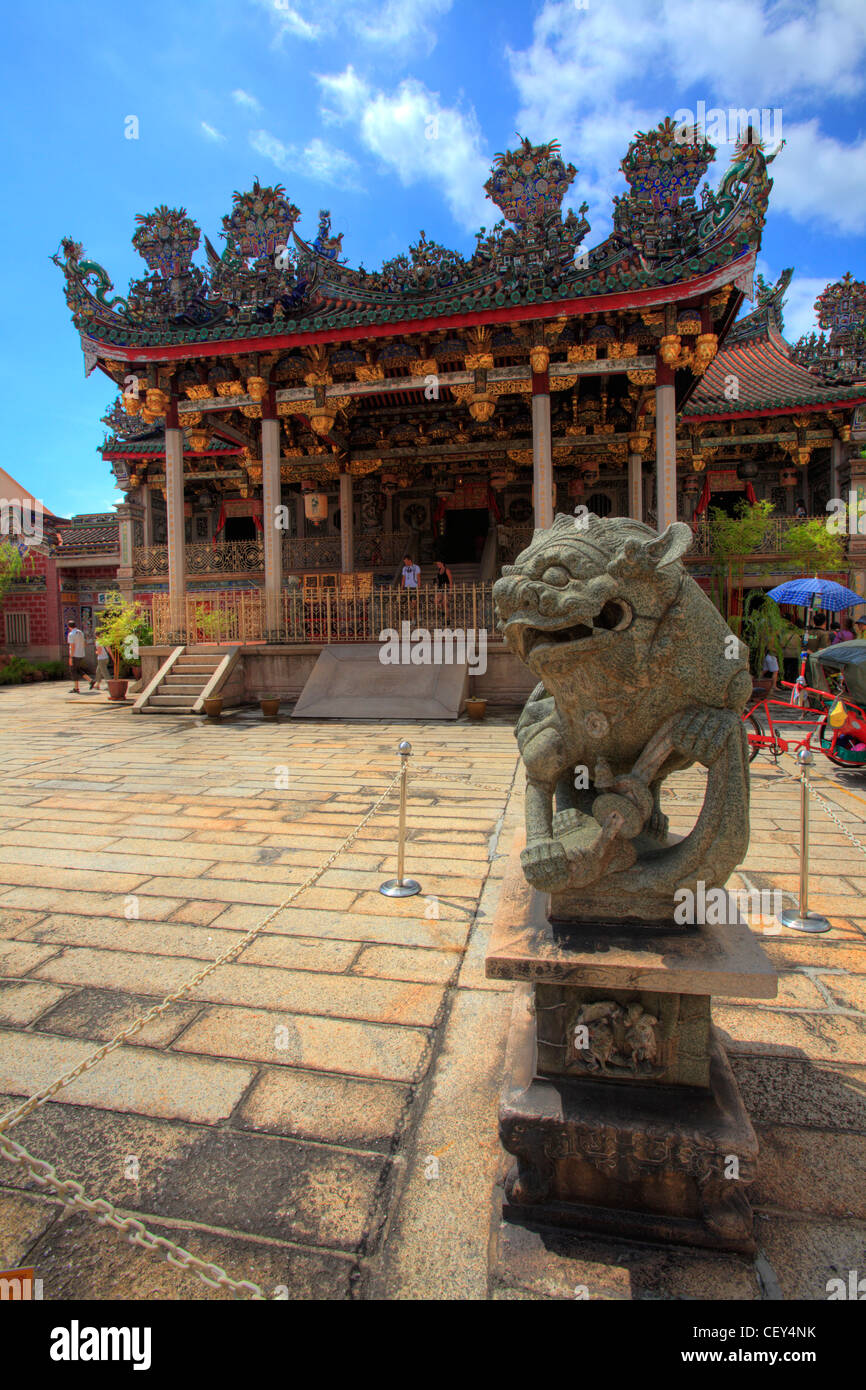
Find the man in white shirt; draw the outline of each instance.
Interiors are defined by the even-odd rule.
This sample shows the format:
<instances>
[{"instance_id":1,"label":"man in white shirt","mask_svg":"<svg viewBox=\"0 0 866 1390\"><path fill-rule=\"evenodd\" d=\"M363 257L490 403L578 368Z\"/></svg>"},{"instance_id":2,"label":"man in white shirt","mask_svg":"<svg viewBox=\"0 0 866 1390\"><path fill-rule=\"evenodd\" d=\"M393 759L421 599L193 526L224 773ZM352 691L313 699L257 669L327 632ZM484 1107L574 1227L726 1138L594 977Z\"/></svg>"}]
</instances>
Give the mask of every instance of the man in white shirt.
<instances>
[{"instance_id":1,"label":"man in white shirt","mask_svg":"<svg viewBox=\"0 0 866 1390\"><path fill-rule=\"evenodd\" d=\"M69 665L72 672L74 682L71 693L81 693L79 687L79 678L83 675L89 677L89 672L85 662L86 646L85 633L71 620L67 625L67 642L69 657Z\"/></svg>"},{"instance_id":2,"label":"man in white shirt","mask_svg":"<svg viewBox=\"0 0 866 1390\"><path fill-rule=\"evenodd\" d=\"M402 572L402 587L409 595L417 597L417 593L420 574L420 568L417 564L413 562L410 556L406 555L404 558Z\"/></svg>"}]
</instances>

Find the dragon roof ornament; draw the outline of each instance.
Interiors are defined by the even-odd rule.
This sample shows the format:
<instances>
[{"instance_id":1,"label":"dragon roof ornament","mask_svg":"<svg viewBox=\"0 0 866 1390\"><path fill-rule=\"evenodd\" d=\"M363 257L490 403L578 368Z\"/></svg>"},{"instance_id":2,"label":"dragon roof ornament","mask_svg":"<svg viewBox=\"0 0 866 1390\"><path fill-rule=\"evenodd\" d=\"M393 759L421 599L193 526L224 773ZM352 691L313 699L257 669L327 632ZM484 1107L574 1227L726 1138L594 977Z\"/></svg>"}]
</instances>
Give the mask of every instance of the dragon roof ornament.
<instances>
[{"instance_id":1,"label":"dragon roof ornament","mask_svg":"<svg viewBox=\"0 0 866 1390\"><path fill-rule=\"evenodd\" d=\"M321 211L315 237L307 242L295 230L301 214L280 185L264 186L256 179L248 193L234 192L232 211L223 218L224 251L220 254L183 210L161 206L139 218L134 240L151 273L131 283L127 296L110 297L114 285L100 265L82 258L82 245L67 237L54 259L65 275L67 300L76 328L90 339L126 347L245 338L269 333L316 330L467 311L626 292L657 285L675 286L757 252L772 181L766 172L771 159L748 131L716 193L704 188L700 208L695 201L696 188L715 152L696 130L688 131L669 120L635 138L621 164L629 191L614 200L614 232L592 251L580 250L589 229L585 204L562 211L578 171L563 159L557 141L534 145L524 137L517 148L499 155L484 189L505 218L477 233L473 251L467 257L420 234L418 240L375 272L348 265L342 255L342 235L331 235L331 212ZM192 260L202 238L204 265Z\"/></svg>"}]
</instances>

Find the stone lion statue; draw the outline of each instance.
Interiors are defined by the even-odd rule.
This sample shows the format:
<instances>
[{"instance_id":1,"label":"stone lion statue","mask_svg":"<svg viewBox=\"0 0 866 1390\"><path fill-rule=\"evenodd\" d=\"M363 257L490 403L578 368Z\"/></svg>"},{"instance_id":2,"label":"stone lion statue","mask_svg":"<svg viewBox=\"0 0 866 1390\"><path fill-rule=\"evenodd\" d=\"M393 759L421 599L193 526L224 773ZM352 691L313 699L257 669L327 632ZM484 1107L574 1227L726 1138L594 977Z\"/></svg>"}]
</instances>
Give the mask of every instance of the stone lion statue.
<instances>
[{"instance_id":1,"label":"stone lion statue","mask_svg":"<svg viewBox=\"0 0 866 1390\"><path fill-rule=\"evenodd\" d=\"M674 522L661 535L639 521L559 514L550 528L539 532L493 587L499 622L508 645L539 679L520 716L516 733L527 776L524 872L531 885L550 892L552 920L670 922L677 888L722 887L748 847L748 743L740 716L752 689L746 650L681 562L693 538L687 525ZM669 774L697 762L708 768L706 795L697 823L685 838L671 837L659 803L660 786Z\"/></svg>"}]
</instances>

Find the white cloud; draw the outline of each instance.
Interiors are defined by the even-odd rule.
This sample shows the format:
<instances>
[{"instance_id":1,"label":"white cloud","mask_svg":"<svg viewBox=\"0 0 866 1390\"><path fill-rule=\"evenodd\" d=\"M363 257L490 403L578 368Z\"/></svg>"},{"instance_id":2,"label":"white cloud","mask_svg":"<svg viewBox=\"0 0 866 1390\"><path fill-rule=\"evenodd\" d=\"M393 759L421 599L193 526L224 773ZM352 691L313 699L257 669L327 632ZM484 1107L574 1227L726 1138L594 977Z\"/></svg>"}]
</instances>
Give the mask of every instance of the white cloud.
<instances>
[{"instance_id":1,"label":"white cloud","mask_svg":"<svg viewBox=\"0 0 866 1390\"><path fill-rule=\"evenodd\" d=\"M334 146L330 146L318 137L313 139L302 149L297 146L286 144L266 130L250 132L250 144L254 150L270 160L283 172L304 174L317 181L350 191L359 191L358 166L355 160L344 151Z\"/></svg>"},{"instance_id":2,"label":"white cloud","mask_svg":"<svg viewBox=\"0 0 866 1390\"><path fill-rule=\"evenodd\" d=\"M240 106L244 109L253 112L258 112L262 109L261 104L254 96L246 92L242 89L235 89L231 95L236 104Z\"/></svg>"},{"instance_id":3,"label":"white cloud","mask_svg":"<svg viewBox=\"0 0 866 1390\"><path fill-rule=\"evenodd\" d=\"M316 79L333 106L321 108L321 114L327 123L340 123L359 116L370 97L370 88L367 82L358 76L353 66L349 64L343 73L330 75L316 75Z\"/></svg>"},{"instance_id":4,"label":"white cloud","mask_svg":"<svg viewBox=\"0 0 866 1390\"><path fill-rule=\"evenodd\" d=\"M784 335L789 342L795 342L802 336L818 330L814 307L815 301L830 282L830 278L802 277L795 276L786 292L783 309Z\"/></svg>"},{"instance_id":5,"label":"white cloud","mask_svg":"<svg viewBox=\"0 0 866 1390\"><path fill-rule=\"evenodd\" d=\"M202 121L200 127L203 134L207 139L213 142L221 142L227 138L215 128L206 122Z\"/></svg>"},{"instance_id":6,"label":"white cloud","mask_svg":"<svg viewBox=\"0 0 866 1390\"><path fill-rule=\"evenodd\" d=\"M866 137L849 146L819 132L817 118L798 125L785 127L786 148L771 168L774 180L770 208L787 212L798 221L830 227L847 234L863 235L866 225Z\"/></svg>"},{"instance_id":7,"label":"white cloud","mask_svg":"<svg viewBox=\"0 0 866 1390\"><path fill-rule=\"evenodd\" d=\"M372 88L349 67L343 73L317 77L326 99L334 104L323 109L330 119L353 123L363 146L378 158L387 169L395 171L405 187L426 181L439 189L455 219L468 230L477 230L482 223L489 226L499 216L486 199L482 188L489 172L490 160L482 151L482 133L475 113L443 105L438 94L430 91L415 78L404 79L392 93Z\"/></svg>"},{"instance_id":8,"label":"white cloud","mask_svg":"<svg viewBox=\"0 0 866 1390\"><path fill-rule=\"evenodd\" d=\"M451 10L454 0L382 0L377 4L363 0L293 0L257 0L270 14L277 28L277 42L287 36L313 42L348 31L359 41L374 49L433 51L437 40L437 22Z\"/></svg>"},{"instance_id":9,"label":"white cloud","mask_svg":"<svg viewBox=\"0 0 866 1390\"><path fill-rule=\"evenodd\" d=\"M623 186L617 169L636 130L651 127L663 116L703 100L707 108L780 108L789 144L771 170L776 181L770 204L804 222L817 219L846 232L863 227L864 187L862 145L846 145L820 134L813 109L833 96L849 98L866 86L866 7L861 0L817 0L808 7L797 0L785 7L751 0L660 0L609 0L580 10L569 0L545 0L535 19L532 40L524 50L506 50L520 101L517 129L536 140L561 139L565 156L580 165L581 173L573 191L588 198L594 241L610 213L610 197ZM669 109L637 109L632 94L643 89L649 75L671 91ZM717 183L729 152L720 148L710 178ZM813 180L809 157L815 158L817 178Z\"/></svg>"}]
</instances>

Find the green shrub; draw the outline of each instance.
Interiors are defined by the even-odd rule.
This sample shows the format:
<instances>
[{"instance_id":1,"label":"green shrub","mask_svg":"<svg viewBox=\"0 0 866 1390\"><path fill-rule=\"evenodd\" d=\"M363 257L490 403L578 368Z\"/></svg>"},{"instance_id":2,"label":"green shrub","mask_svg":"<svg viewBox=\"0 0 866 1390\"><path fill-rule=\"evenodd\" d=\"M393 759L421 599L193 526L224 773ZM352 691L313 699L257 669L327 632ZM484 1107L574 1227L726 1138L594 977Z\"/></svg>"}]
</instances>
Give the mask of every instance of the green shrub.
<instances>
[{"instance_id":1,"label":"green shrub","mask_svg":"<svg viewBox=\"0 0 866 1390\"><path fill-rule=\"evenodd\" d=\"M7 685L25 683L42 679L42 674L34 665L19 657L13 655L0 671L0 684Z\"/></svg>"},{"instance_id":2,"label":"green shrub","mask_svg":"<svg viewBox=\"0 0 866 1390\"><path fill-rule=\"evenodd\" d=\"M62 661L58 660L51 660L47 661L38 661L33 663L36 669L40 671L43 679L48 680L64 679L67 673L67 669Z\"/></svg>"}]
</instances>

